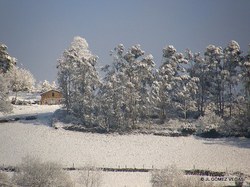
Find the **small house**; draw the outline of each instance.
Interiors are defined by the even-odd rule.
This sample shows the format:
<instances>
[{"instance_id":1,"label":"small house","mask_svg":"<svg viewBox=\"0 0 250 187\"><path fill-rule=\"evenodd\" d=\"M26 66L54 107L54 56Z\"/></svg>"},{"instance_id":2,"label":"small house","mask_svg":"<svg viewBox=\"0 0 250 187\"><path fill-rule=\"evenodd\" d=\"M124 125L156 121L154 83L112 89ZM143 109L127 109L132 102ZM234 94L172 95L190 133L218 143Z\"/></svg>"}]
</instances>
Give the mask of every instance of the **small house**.
<instances>
[{"instance_id":1,"label":"small house","mask_svg":"<svg viewBox=\"0 0 250 187\"><path fill-rule=\"evenodd\" d=\"M40 103L42 105L56 105L61 104L63 97L61 92L56 90L50 90L48 91L47 91L41 94L41 98Z\"/></svg>"}]
</instances>

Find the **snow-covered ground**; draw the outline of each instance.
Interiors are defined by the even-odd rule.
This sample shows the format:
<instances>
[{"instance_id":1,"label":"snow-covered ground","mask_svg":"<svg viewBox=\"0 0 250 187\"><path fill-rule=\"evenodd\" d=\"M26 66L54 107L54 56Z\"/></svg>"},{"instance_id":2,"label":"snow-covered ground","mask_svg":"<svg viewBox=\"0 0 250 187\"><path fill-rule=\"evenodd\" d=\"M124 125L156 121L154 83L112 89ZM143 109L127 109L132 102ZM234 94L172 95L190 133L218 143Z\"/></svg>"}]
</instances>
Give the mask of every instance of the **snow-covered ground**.
<instances>
[{"instance_id":1,"label":"snow-covered ground","mask_svg":"<svg viewBox=\"0 0 250 187\"><path fill-rule=\"evenodd\" d=\"M175 164L182 169L190 169L194 168L201 169L208 169L218 171L239 171L250 174L250 139L241 138L201 139L193 136L187 137L165 137L150 135L110 135L73 132L60 129L56 130L47 126L35 125L30 121L27 122L5 123L0 124L0 164L11 165L15 165L20 162L22 157L29 155L38 156L45 160L50 160L59 162L68 167L72 166L81 167L91 162L100 167L115 167L158 168L162 168L168 165Z\"/></svg>"},{"instance_id":2,"label":"snow-covered ground","mask_svg":"<svg viewBox=\"0 0 250 187\"><path fill-rule=\"evenodd\" d=\"M151 187L150 180L151 178L151 174L148 172L142 172L144 173L138 172L101 172L101 187ZM80 181L81 177L81 172L77 171L71 171L69 172L72 180L74 181L75 187L80 187L82 186Z\"/></svg>"},{"instance_id":3,"label":"snow-covered ground","mask_svg":"<svg viewBox=\"0 0 250 187\"><path fill-rule=\"evenodd\" d=\"M56 161L67 167L75 166L76 167L82 167L86 165L92 164L98 167L113 167L117 168L121 167L142 168L163 168L174 163L179 169L207 169L215 171L239 171L250 175L250 139L240 138L203 139L194 136L186 137L166 137L150 135L134 134L128 135L108 134L97 134L67 131L62 129L55 129L45 124L50 120L52 113L60 106L45 106L33 105L31 106L15 106L13 115L24 115L33 113L38 115L38 119L34 120L4 123L0 123L0 165L10 166L14 166L21 162L22 157L29 155L38 157L46 161ZM145 181L142 186L149 186L150 173L117 173L105 172L104 177L105 185L109 181L117 180L126 182L121 182L119 186L140 186L141 182L136 185L136 181Z\"/></svg>"},{"instance_id":4,"label":"snow-covered ground","mask_svg":"<svg viewBox=\"0 0 250 187\"><path fill-rule=\"evenodd\" d=\"M20 105L13 105L13 110L12 112L8 114L0 113L0 118L15 116L26 115L34 115L48 113L52 113L56 110L60 108L60 105L38 105L34 104L36 105L24 105L26 106Z\"/></svg>"}]
</instances>

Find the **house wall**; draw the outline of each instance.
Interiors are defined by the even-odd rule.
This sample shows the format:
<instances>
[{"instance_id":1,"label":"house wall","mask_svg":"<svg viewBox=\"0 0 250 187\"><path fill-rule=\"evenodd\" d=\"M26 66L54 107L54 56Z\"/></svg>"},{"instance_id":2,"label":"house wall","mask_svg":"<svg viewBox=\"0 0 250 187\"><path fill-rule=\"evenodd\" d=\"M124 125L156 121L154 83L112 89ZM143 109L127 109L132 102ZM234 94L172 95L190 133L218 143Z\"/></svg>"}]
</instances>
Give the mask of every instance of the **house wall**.
<instances>
[{"instance_id":1,"label":"house wall","mask_svg":"<svg viewBox=\"0 0 250 187\"><path fill-rule=\"evenodd\" d=\"M59 92L51 90L52 91L47 91L49 92L44 93L41 95L41 99L40 103L41 105L45 105L48 104L46 105L60 104L62 100L62 94Z\"/></svg>"}]
</instances>

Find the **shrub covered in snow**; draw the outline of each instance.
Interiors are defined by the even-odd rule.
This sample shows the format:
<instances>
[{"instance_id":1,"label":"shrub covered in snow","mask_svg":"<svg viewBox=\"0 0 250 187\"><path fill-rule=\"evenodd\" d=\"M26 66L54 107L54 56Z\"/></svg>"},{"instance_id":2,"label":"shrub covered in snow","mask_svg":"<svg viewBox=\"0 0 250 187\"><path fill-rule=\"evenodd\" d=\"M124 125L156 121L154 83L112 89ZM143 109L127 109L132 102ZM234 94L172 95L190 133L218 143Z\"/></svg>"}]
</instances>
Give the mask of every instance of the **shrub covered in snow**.
<instances>
[{"instance_id":1,"label":"shrub covered in snow","mask_svg":"<svg viewBox=\"0 0 250 187\"><path fill-rule=\"evenodd\" d=\"M231 118L231 119L226 121L226 123L219 128L219 131L223 134L227 136L243 136L250 137L250 122L245 119L244 116L239 117L239 116L235 118Z\"/></svg>"},{"instance_id":2,"label":"shrub covered in snow","mask_svg":"<svg viewBox=\"0 0 250 187\"><path fill-rule=\"evenodd\" d=\"M0 172L0 187L12 187L13 185L11 183L10 179L6 173Z\"/></svg>"},{"instance_id":3,"label":"shrub covered in snow","mask_svg":"<svg viewBox=\"0 0 250 187\"><path fill-rule=\"evenodd\" d=\"M84 187L97 187L101 186L102 179L101 172L101 171L93 166L86 166L83 171L82 171L79 179L79 183Z\"/></svg>"},{"instance_id":4,"label":"shrub covered in snow","mask_svg":"<svg viewBox=\"0 0 250 187\"><path fill-rule=\"evenodd\" d=\"M196 177L190 178L186 177L182 171L178 170L176 166L172 165L172 166L167 167L164 169L160 170L156 170L152 172L151 180L152 186L153 187L191 187L189 186L196 187L205 187L212 186L212 184L210 182L209 184L201 181L199 178L194 178Z\"/></svg>"},{"instance_id":5,"label":"shrub covered in snow","mask_svg":"<svg viewBox=\"0 0 250 187\"><path fill-rule=\"evenodd\" d=\"M19 167L19 171L13 175L13 182L18 185L21 186L33 187L46 186L65 187L69 187L73 186L72 182L69 176L63 171L61 166L55 163L51 162L42 162L38 159L29 157L25 157Z\"/></svg>"},{"instance_id":6,"label":"shrub covered in snow","mask_svg":"<svg viewBox=\"0 0 250 187\"><path fill-rule=\"evenodd\" d=\"M208 132L212 130L218 131L219 127L223 125L224 124L224 120L219 116L212 112L211 113L205 114L206 115L200 117L197 121L197 132L200 133Z\"/></svg>"},{"instance_id":7,"label":"shrub covered in snow","mask_svg":"<svg viewBox=\"0 0 250 187\"><path fill-rule=\"evenodd\" d=\"M11 112L13 108L8 98L8 82L6 78L3 74L0 73L0 113L6 113Z\"/></svg>"},{"instance_id":8,"label":"shrub covered in snow","mask_svg":"<svg viewBox=\"0 0 250 187\"><path fill-rule=\"evenodd\" d=\"M181 131L183 135L189 135L194 134L197 130L195 123L184 123L182 126L180 131Z\"/></svg>"}]
</instances>

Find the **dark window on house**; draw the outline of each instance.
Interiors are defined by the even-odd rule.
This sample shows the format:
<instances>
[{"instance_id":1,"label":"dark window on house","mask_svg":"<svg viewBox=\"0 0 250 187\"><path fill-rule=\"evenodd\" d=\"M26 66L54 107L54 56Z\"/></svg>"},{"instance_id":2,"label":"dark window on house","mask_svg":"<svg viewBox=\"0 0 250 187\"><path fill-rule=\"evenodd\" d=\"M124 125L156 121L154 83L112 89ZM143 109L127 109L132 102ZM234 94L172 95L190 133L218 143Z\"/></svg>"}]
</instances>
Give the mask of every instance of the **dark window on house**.
<instances>
[{"instance_id":1,"label":"dark window on house","mask_svg":"<svg viewBox=\"0 0 250 187\"><path fill-rule=\"evenodd\" d=\"M52 97L56 96L55 95L53 91L52 93Z\"/></svg>"}]
</instances>

